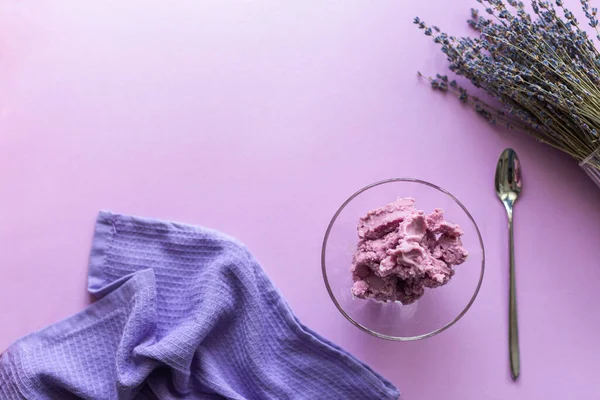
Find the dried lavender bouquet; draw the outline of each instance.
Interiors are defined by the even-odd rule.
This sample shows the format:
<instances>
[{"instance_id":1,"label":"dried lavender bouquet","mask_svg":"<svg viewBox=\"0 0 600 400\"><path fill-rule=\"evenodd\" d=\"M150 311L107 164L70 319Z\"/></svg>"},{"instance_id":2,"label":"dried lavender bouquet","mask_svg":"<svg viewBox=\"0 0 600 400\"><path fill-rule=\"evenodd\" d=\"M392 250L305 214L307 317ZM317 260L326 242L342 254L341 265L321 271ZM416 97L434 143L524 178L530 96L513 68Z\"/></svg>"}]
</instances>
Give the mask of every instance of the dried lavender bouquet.
<instances>
[{"instance_id":1,"label":"dried lavender bouquet","mask_svg":"<svg viewBox=\"0 0 600 400\"><path fill-rule=\"evenodd\" d=\"M435 26L430 26L417 17L413 22L438 44L450 63L449 69L458 75L464 76L476 87L482 89L501 103L498 108L468 93L465 89L443 74L429 79L433 88L443 92L452 92L463 102L473 107L477 113L493 124L502 124L508 128L521 130L577 159L592 178L600 185L600 55L591 38L581 27L576 17L564 5L564 0L545 1L531 0L531 13L527 11L523 2L515 0L477 0L486 9L483 17L477 9L472 9L468 24L479 33L479 37L454 37L442 32ZM590 6L589 0L580 0L588 25L595 29L599 41L597 9Z\"/></svg>"}]
</instances>

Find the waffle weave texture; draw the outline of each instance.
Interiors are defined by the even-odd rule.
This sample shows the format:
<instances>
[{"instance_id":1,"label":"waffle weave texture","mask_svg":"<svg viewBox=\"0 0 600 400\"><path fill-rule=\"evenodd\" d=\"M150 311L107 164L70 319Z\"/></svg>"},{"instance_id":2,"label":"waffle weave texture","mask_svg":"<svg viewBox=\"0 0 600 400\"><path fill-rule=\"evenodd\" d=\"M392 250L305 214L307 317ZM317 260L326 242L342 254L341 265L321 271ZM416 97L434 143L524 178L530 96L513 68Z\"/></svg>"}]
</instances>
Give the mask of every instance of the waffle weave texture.
<instances>
[{"instance_id":1,"label":"waffle weave texture","mask_svg":"<svg viewBox=\"0 0 600 400\"><path fill-rule=\"evenodd\" d=\"M41 399L237 399L334 399L386 400L398 398L398 391L393 385L354 357L301 324L250 253L236 240L213 230L180 224L101 212L97 220L90 260L88 289L98 300L78 314L19 340L0 356L0 400Z\"/></svg>"}]
</instances>

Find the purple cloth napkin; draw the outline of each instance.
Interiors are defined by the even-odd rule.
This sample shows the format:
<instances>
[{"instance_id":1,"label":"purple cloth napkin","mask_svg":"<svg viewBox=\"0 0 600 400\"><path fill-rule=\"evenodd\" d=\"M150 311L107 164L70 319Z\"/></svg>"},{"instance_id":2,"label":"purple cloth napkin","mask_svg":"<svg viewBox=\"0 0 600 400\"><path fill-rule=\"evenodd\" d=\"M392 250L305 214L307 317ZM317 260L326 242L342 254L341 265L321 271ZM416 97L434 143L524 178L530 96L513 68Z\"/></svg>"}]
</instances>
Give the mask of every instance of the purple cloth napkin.
<instances>
[{"instance_id":1,"label":"purple cloth napkin","mask_svg":"<svg viewBox=\"0 0 600 400\"><path fill-rule=\"evenodd\" d=\"M0 356L0 399L223 399L397 399L398 391L392 384L346 352L301 324L248 251L235 240L212 230L184 225L100 212L97 222L90 261L88 290L99 299L79 314L21 339Z\"/></svg>"}]
</instances>

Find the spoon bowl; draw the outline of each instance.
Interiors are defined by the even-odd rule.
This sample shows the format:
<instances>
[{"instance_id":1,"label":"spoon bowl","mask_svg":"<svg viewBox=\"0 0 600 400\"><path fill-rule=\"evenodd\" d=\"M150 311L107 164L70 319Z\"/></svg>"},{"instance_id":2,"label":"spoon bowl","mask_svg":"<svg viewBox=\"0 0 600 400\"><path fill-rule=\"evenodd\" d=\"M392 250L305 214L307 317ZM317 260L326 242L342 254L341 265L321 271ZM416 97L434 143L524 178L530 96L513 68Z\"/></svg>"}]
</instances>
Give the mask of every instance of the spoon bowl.
<instances>
[{"instance_id":1,"label":"spoon bowl","mask_svg":"<svg viewBox=\"0 0 600 400\"><path fill-rule=\"evenodd\" d=\"M516 152L512 149L505 149L502 153L498 161L495 177L495 184L496 192L498 196L507 209L507 212L512 213L512 208L522 190L521 166Z\"/></svg>"}]
</instances>

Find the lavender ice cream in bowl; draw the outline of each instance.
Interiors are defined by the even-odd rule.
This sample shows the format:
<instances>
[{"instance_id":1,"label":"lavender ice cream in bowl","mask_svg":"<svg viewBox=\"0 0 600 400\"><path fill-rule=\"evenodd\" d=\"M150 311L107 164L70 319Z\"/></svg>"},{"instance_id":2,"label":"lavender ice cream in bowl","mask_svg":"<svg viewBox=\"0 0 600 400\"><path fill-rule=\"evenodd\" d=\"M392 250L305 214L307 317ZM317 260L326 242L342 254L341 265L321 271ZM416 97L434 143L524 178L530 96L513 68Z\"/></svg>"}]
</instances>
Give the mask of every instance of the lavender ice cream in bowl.
<instances>
[{"instance_id":1,"label":"lavender ice cream in bowl","mask_svg":"<svg viewBox=\"0 0 600 400\"><path fill-rule=\"evenodd\" d=\"M334 304L351 323L370 334L386 339L402 341L421 339L432 336L450 327L464 315L475 299L481 285L484 269L484 248L479 230L469 211L452 194L434 184L414 179L398 178L375 183L361 189L345 201L335 214L328 227L322 248L322 270L326 287Z\"/></svg>"},{"instance_id":2,"label":"lavender ice cream in bowl","mask_svg":"<svg viewBox=\"0 0 600 400\"><path fill-rule=\"evenodd\" d=\"M444 219L443 210L436 207L428 216L424 211L415 209L415 200L411 198L400 198L393 202L370 211L360 219L357 228L359 240L353 258L351 270L354 283L351 290L354 296L364 299L370 298L381 301L399 301L407 306L423 296L426 288L436 288L446 284L454 274L454 267L464 262L468 254L467 250L463 247L461 239L463 232L459 226L448 222Z\"/></svg>"}]
</instances>

